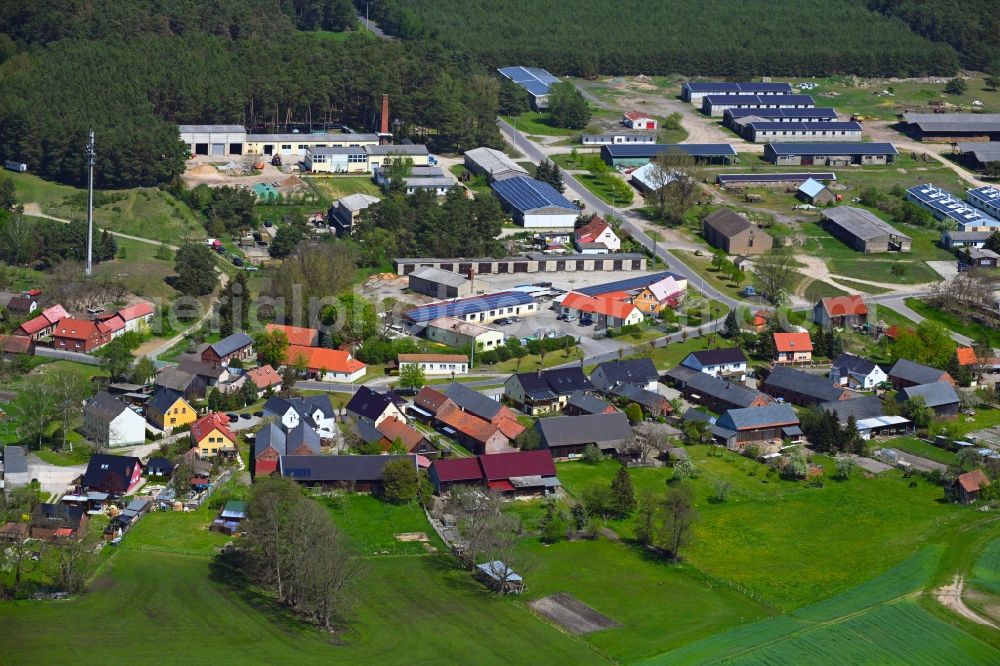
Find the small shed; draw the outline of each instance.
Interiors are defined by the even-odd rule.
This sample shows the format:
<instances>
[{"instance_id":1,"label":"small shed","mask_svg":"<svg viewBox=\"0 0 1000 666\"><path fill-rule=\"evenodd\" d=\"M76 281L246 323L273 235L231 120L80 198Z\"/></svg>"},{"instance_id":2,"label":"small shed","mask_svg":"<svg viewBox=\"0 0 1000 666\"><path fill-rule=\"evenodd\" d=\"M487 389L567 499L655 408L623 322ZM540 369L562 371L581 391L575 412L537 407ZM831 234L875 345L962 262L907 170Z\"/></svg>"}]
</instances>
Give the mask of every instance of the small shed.
<instances>
[{"instance_id":1,"label":"small shed","mask_svg":"<svg viewBox=\"0 0 1000 666\"><path fill-rule=\"evenodd\" d=\"M501 561L497 560L476 565L475 578L489 588L502 594L520 594L524 589L524 583L522 577Z\"/></svg>"},{"instance_id":2,"label":"small shed","mask_svg":"<svg viewBox=\"0 0 1000 666\"><path fill-rule=\"evenodd\" d=\"M822 183L810 177L797 188L796 196L800 199L813 205L826 205L835 203L836 197L832 191Z\"/></svg>"},{"instance_id":3,"label":"small shed","mask_svg":"<svg viewBox=\"0 0 1000 666\"><path fill-rule=\"evenodd\" d=\"M229 500L225 505L209 529L229 535L233 535L238 532L240 523L246 518L247 502L236 500Z\"/></svg>"}]
</instances>

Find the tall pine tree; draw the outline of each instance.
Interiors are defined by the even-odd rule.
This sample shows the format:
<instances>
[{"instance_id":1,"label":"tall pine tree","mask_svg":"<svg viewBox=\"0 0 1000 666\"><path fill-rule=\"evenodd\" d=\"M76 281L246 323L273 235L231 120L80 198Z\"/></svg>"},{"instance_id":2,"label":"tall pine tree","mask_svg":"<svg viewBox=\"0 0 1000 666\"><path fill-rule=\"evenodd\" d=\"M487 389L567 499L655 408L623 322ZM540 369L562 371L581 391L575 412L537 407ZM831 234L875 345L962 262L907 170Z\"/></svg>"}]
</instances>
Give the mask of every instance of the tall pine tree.
<instances>
[{"instance_id":1,"label":"tall pine tree","mask_svg":"<svg viewBox=\"0 0 1000 666\"><path fill-rule=\"evenodd\" d=\"M636 497L634 488L630 476L626 467L623 466L618 469L616 476L612 481L611 486L611 505L612 513L620 518L624 518L628 516L635 510L636 504Z\"/></svg>"}]
</instances>

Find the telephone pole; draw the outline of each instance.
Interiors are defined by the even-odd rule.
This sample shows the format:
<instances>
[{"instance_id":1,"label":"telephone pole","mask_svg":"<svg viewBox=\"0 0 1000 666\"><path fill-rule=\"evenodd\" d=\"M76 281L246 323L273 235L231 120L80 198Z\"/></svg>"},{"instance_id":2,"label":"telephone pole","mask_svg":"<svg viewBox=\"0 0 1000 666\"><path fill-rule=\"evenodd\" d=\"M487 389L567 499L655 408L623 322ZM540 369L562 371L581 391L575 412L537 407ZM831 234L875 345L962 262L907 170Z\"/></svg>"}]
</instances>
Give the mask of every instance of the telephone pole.
<instances>
[{"instance_id":1,"label":"telephone pole","mask_svg":"<svg viewBox=\"0 0 1000 666\"><path fill-rule=\"evenodd\" d=\"M93 180L95 156L95 146L94 133L91 129L89 133L89 140L86 148L88 167L88 205L87 210L88 224L87 255L85 271L85 275L89 278L92 274L93 248Z\"/></svg>"}]
</instances>

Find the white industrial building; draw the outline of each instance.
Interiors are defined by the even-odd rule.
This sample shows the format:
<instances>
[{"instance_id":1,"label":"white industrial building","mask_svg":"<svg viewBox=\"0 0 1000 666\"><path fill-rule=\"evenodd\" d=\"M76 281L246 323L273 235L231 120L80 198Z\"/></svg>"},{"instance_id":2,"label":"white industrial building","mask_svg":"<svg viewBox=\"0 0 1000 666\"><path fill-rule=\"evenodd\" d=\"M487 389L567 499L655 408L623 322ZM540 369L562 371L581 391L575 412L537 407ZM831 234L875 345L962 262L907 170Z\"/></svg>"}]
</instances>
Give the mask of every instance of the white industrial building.
<instances>
[{"instance_id":1,"label":"white industrial building","mask_svg":"<svg viewBox=\"0 0 1000 666\"><path fill-rule=\"evenodd\" d=\"M492 188L504 207L509 212L516 223L526 228L573 228L579 213L579 209L548 183L542 182L526 176L516 176L492 183Z\"/></svg>"},{"instance_id":2,"label":"white industrial building","mask_svg":"<svg viewBox=\"0 0 1000 666\"><path fill-rule=\"evenodd\" d=\"M376 134L366 134L345 132L250 134L242 125L179 125L180 139L188 146L189 154L223 158L241 155L254 155L269 156L276 155L305 157L307 150L314 148L380 146L380 137ZM401 146L384 146L388 148L405 148Z\"/></svg>"}]
</instances>

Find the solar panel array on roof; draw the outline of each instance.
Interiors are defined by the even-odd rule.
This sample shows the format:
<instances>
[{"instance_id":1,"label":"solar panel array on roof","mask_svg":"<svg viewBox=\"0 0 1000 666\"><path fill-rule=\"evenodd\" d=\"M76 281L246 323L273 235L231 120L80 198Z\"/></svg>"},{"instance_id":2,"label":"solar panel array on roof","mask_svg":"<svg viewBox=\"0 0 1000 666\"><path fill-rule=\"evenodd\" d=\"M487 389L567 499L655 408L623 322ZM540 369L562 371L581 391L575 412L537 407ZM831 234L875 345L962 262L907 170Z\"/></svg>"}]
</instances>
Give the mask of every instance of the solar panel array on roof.
<instances>
[{"instance_id":1,"label":"solar panel array on roof","mask_svg":"<svg viewBox=\"0 0 1000 666\"><path fill-rule=\"evenodd\" d=\"M1000 217L1000 189L990 186L983 186L981 187L968 190L966 196L967 201L974 206L994 216Z\"/></svg>"},{"instance_id":2,"label":"solar panel array on roof","mask_svg":"<svg viewBox=\"0 0 1000 666\"><path fill-rule=\"evenodd\" d=\"M500 74L529 91L535 96L539 96L547 94L551 85L560 82L560 80L542 68L514 66L510 67L500 68L497 70Z\"/></svg>"},{"instance_id":3,"label":"solar panel array on roof","mask_svg":"<svg viewBox=\"0 0 1000 666\"><path fill-rule=\"evenodd\" d=\"M966 230L977 227L1000 227L1000 222L988 215L964 202L957 199L948 192L931 184L925 184L912 187L907 190L907 199L929 210L939 218L943 217L956 221L961 229Z\"/></svg>"},{"instance_id":4,"label":"solar panel array on roof","mask_svg":"<svg viewBox=\"0 0 1000 666\"><path fill-rule=\"evenodd\" d=\"M588 296L594 296L621 291L629 291L643 288L660 281L668 277L672 277L676 280L683 280L683 277L670 272L660 272L608 283L575 289L576 292L584 294Z\"/></svg>"},{"instance_id":5,"label":"solar panel array on roof","mask_svg":"<svg viewBox=\"0 0 1000 666\"><path fill-rule=\"evenodd\" d=\"M770 149L775 155L898 155L898 150L890 143L868 143L854 142L842 143L838 142L816 143L803 142L803 143L768 143L765 149Z\"/></svg>"},{"instance_id":6,"label":"solar panel array on roof","mask_svg":"<svg viewBox=\"0 0 1000 666\"><path fill-rule=\"evenodd\" d=\"M522 212L552 207L577 211L576 206L549 184L526 176L517 176L510 178L493 182L491 186L498 196L511 206Z\"/></svg>"},{"instance_id":7,"label":"solar panel array on roof","mask_svg":"<svg viewBox=\"0 0 1000 666\"><path fill-rule=\"evenodd\" d=\"M779 109L727 109L724 116L728 120L737 119L749 116L756 116L767 119L779 118L784 119L792 118L797 119L835 119L838 115L835 109L827 107L819 108Z\"/></svg>"},{"instance_id":8,"label":"solar panel array on roof","mask_svg":"<svg viewBox=\"0 0 1000 666\"><path fill-rule=\"evenodd\" d=\"M827 173L779 173L757 174L719 174L717 177L717 183L721 185L740 183L772 183L795 182L803 182L811 178L820 181L836 181L836 174L832 172Z\"/></svg>"},{"instance_id":9,"label":"solar panel array on roof","mask_svg":"<svg viewBox=\"0 0 1000 666\"><path fill-rule=\"evenodd\" d=\"M531 304L533 300L532 296L523 292L513 291L507 291L487 295L434 303L414 308L405 312L406 317L412 321L419 323L428 322L441 317L454 317L463 318L467 315L507 307Z\"/></svg>"},{"instance_id":10,"label":"solar panel array on roof","mask_svg":"<svg viewBox=\"0 0 1000 666\"><path fill-rule=\"evenodd\" d=\"M681 152L697 157L736 156L736 152L730 144L644 144L628 145L616 144L602 146L602 151L606 150L611 157L616 158L643 157L651 157L671 151Z\"/></svg>"},{"instance_id":11,"label":"solar panel array on roof","mask_svg":"<svg viewBox=\"0 0 1000 666\"><path fill-rule=\"evenodd\" d=\"M790 84L786 82L778 83L738 82L693 82L684 84L685 88L692 92L699 93L707 92L732 93L736 93L779 92L786 91L790 93L792 89Z\"/></svg>"}]
</instances>

